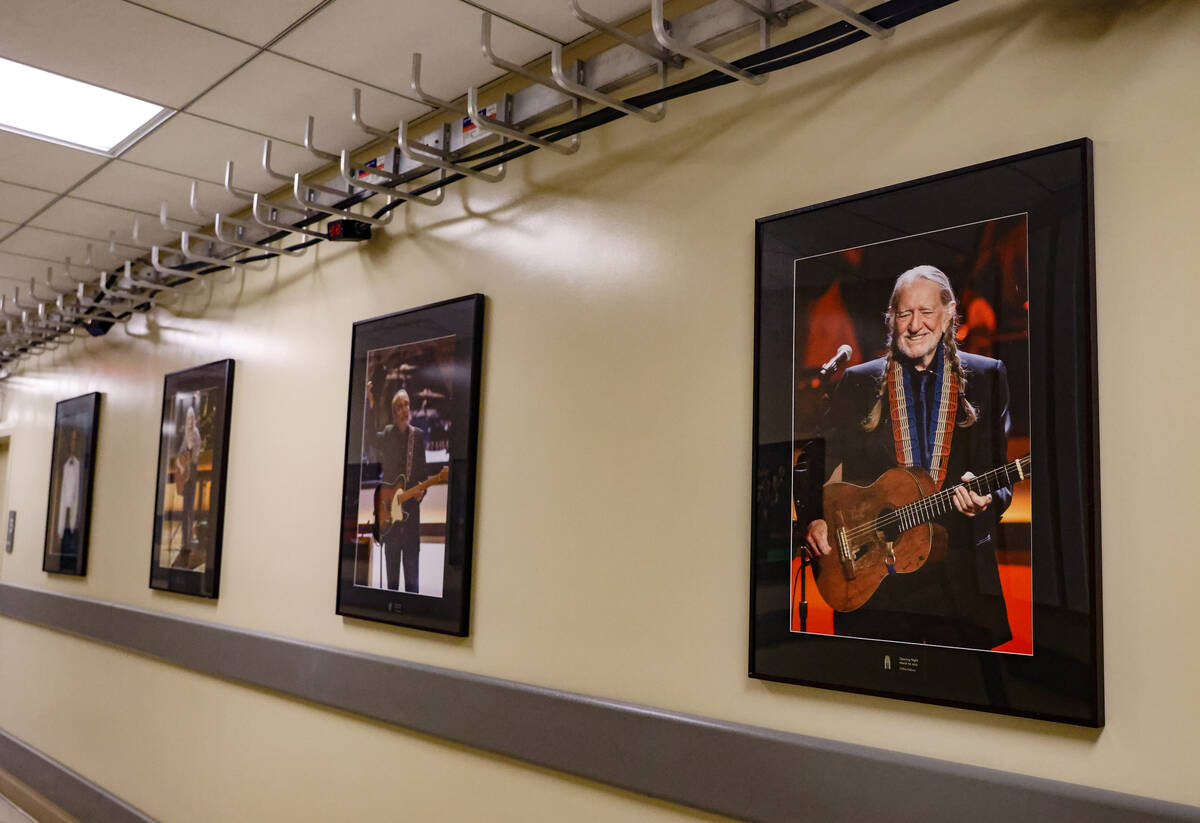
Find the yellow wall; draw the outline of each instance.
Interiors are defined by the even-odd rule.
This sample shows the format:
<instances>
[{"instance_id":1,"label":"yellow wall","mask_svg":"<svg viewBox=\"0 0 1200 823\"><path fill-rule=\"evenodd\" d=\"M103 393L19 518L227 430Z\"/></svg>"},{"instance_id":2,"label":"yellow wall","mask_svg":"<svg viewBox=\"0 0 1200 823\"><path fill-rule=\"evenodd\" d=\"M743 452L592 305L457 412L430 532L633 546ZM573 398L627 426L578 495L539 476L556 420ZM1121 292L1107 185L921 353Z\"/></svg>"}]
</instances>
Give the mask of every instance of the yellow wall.
<instances>
[{"instance_id":1,"label":"yellow wall","mask_svg":"<svg viewBox=\"0 0 1200 823\"><path fill-rule=\"evenodd\" d=\"M457 185L440 208L403 212L396 224L363 248L329 245L217 290L201 315L157 313L148 323L47 356L3 384L12 406L0 432L11 434L8 504L19 512L16 554L0 557L0 580L333 645L655 706L1200 805L1192 743L1200 737L1200 659L1189 627L1200 624L1200 561L1189 526L1200 458L1189 412L1197 405L1195 307L1200 301L1196 136L1200 131L1200 4L1182 1L961 2L906 25L889 43L868 42L776 76L760 89L737 84L675 103L657 126L626 119L589 134L574 158L541 153L517 162L504 183ZM1098 732L1021 719L754 681L746 678L754 218L1082 136L1095 139L1107 728ZM365 819L405 811L433 818L667 820L692 813L3 619L0 626L0 726L156 816L180 822L222 819ZM475 291L488 294L472 632L465 641L347 620L333 614L350 324L358 319ZM237 359L221 596L214 604L146 588L162 374L228 356ZM39 571L55 400L94 390L104 391L89 575L81 581Z\"/></svg>"}]
</instances>

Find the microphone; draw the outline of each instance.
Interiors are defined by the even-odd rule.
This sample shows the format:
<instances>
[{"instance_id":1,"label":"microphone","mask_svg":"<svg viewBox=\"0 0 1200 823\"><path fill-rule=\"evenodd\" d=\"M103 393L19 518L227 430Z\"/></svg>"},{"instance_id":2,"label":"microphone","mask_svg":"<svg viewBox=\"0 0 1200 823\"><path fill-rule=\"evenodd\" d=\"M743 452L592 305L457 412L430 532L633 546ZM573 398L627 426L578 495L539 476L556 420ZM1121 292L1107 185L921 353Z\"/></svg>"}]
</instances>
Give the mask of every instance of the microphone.
<instances>
[{"instance_id":1,"label":"microphone","mask_svg":"<svg viewBox=\"0 0 1200 823\"><path fill-rule=\"evenodd\" d=\"M834 357L824 364L819 371L818 375L820 379L825 379L833 375L843 364L849 360L853 353L852 347L846 344L842 344L838 349Z\"/></svg>"}]
</instances>

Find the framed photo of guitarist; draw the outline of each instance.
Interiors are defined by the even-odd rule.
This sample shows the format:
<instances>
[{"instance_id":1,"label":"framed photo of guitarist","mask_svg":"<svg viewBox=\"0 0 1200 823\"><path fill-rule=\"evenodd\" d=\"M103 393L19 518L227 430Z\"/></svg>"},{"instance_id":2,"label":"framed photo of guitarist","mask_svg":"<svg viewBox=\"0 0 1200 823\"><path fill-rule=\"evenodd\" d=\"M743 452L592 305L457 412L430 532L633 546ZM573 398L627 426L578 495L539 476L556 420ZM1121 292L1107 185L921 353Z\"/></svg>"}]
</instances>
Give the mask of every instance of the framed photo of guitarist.
<instances>
[{"instance_id":1,"label":"framed photo of guitarist","mask_svg":"<svg viewBox=\"0 0 1200 823\"><path fill-rule=\"evenodd\" d=\"M45 572L86 576L95 457L101 401L101 394L96 392L56 403L43 565Z\"/></svg>"},{"instance_id":2,"label":"framed photo of guitarist","mask_svg":"<svg viewBox=\"0 0 1200 823\"><path fill-rule=\"evenodd\" d=\"M150 588L210 598L218 597L234 362L228 359L165 375L150 576Z\"/></svg>"},{"instance_id":3,"label":"framed photo of guitarist","mask_svg":"<svg viewBox=\"0 0 1200 823\"><path fill-rule=\"evenodd\" d=\"M472 295L355 323L353 332L338 580L337 614L461 636L468 634L476 452L484 297Z\"/></svg>"},{"instance_id":4,"label":"framed photo of guitarist","mask_svg":"<svg viewBox=\"0 0 1200 823\"><path fill-rule=\"evenodd\" d=\"M1100 633L1096 392L1090 142L1077 141L758 220L755 455L750 674L757 677L1097 726L1103 723Z\"/></svg>"}]
</instances>

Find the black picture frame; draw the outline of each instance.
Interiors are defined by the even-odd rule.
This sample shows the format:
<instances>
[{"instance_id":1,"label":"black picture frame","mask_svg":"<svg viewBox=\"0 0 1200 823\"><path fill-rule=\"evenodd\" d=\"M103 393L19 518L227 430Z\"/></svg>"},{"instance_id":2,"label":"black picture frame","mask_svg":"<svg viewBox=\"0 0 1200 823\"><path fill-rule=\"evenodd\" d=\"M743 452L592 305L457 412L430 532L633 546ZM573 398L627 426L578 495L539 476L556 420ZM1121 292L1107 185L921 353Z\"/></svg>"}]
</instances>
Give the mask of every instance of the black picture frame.
<instances>
[{"instance_id":1,"label":"black picture frame","mask_svg":"<svg viewBox=\"0 0 1200 823\"><path fill-rule=\"evenodd\" d=\"M468 636L475 501L475 481L485 298L479 293L357 322L353 326L338 571L336 614L457 636ZM403 490L424 487L424 494L399 505L379 507L379 499L394 501Z\"/></svg>"},{"instance_id":2,"label":"black picture frame","mask_svg":"<svg viewBox=\"0 0 1200 823\"><path fill-rule=\"evenodd\" d=\"M1092 143L1081 139L763 218L756 223L756 289L749 677L1097 727L1104 724ZM854 391L868 377L885 374L884 365L854 365L889 351L884 318L896 276L908 267L940 261L958 295L959 345L984 344L1007 369L1009 419L1014 423L1005 458L1012 461L1014 435L1024 426L1033 479L1006 474L1015 500L1001 516L984 512L970 534L989 533L973 546L953 545L919 570L975 587L970 597L996 596L991 576L999 576L1011 642L979 632L983 617L956 618L954 637L990 639L942 641L939 628L918 628L923 606L890 606L873 614L898 618L887 625L829 610L829 628L819 628L817 577L830 573L830 592L837 588L838 563L825 561L816 576L802 563L809 522L838 517L851 536L854 522L821 502L825 480L867 454L887 458L865 444L852 453L841 444L873 425L867 410L837 398L874 398L886 421L901 419L887 404L898 394L881 382L865 395ZM1003 370L989 366L974 373L994 387L979 420L991 420L993 449L1001 426ZM849 367L830 377L819 371L846 335L860 338ZM882 435L901 452L906 431L889 423ZM951 563L973 563L975 577L951 577ZM865 549L849 545L844 556L865 565ZM1021 292L1019 246L1024 242L1026 284ZM881 588L896 593L884 559ZM1023 494L1028 516L1014 509ZM1003 509L999 490L992 512ZM991 551L997 571L987 572Z\"/></svg>"},{"instance_id":3,"label":"black picture frame","mask_svg":"<svg viewBox=\"0 0 1200 823\"><path fill-rule=\"evenodd\" d=\"M154 589L213 599L218 598L234 373L234 360L227 359L167 374L164 378L149 586Z\"/></svg>"},{"instance_id":4,"label":"black picture frame","mask_svg":"<svg viewBox=\"0 0 1200 823\"><path fill-rule=\"evenodd\" d=\"M86 575L96 451L102 394L94 392L85 395L60 401L56 404L42 571L82 577Z\"/></svg>"}]
</instances>

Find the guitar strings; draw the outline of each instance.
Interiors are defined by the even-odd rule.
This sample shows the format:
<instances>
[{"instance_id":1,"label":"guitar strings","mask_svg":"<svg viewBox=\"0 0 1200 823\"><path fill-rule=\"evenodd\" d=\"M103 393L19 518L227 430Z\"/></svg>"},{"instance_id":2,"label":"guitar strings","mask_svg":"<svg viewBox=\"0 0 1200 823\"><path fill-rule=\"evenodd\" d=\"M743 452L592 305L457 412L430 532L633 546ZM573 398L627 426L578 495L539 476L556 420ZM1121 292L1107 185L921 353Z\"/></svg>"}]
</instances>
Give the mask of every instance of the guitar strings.
<instances>
[{"instance_id":1,"label":"guitar strings","mask_svg":"<svg viewBox=\"0 0 1200 823\"><path fill-rule=\"evenodd\" d=\"M935 515L943 513L937 510L950 501L957 486L950 489L941 491L897 509L874 520L846 531L845 536L851 539L856 539L898 522L903 522L910 514L919 516L932 511ZM982 475L960 484L974 491L973 485L985 480L998 479L1001 473L1007 474L1010 467L1017 468L1019 463L1019 477L1027 477L1031 474L1028 469L1031 457L1027 455L1011 463L991 470Z\"/></svg>"},{"instance_id":2,"label":"guitar strings","mask_svg":"<svg viewBox=\"0 0 1200 823\"><path fill-rule=\"evenodd\" d=\"M867 523L846 531L846 537L856 538L876 531L880 528L896 522L901 522L911 514L924 514L948 502L953 495L954 487L914 502ZM1030 458L1027 456L995 469L962 484L970 488L972 483L998 478L1001 472L1007 473L1009 467L1022 463L1027 464L1021 467L1021 471L1028 477L1027 466Z\"/></svg>"},{"instance_id":3,"label":"guitar strings","mask_svg":"<svg viewBox=\"0 0 1200 823\"><path fill-rule=\"evenodd\" d=\"M940 514L939 509L950 501L957 486L906 505L868 523L847 531L845 536L854 538L877 531L881 527L897 522L902 522L911 514L919 515L929 513ZM990 471L960 485L969 487L986 480L998 479L1000 473L1007 471L1008 465Z\"/></svg>"}]
</instances>

